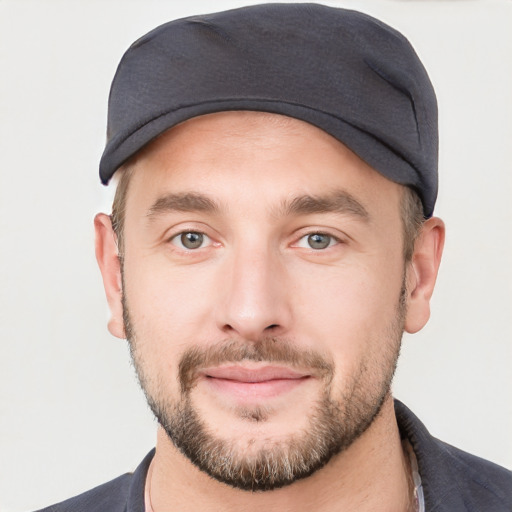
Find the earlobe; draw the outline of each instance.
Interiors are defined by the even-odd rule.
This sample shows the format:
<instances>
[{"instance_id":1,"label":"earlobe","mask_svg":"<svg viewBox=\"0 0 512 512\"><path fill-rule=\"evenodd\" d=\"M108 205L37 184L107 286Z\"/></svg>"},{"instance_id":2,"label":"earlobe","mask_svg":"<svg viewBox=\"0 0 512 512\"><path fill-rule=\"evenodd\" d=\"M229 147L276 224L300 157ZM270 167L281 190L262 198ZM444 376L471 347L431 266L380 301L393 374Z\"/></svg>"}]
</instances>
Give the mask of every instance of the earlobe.
<instances>
[{"instance_id":1,"label":"earlobe","mask_svg":"<svg viewBox=\"0 0 512 512\"><path fill-rule=\"evenodd\" d=\"M408 305L405 326L405 330L409 333L414 333L422 329L430 317L430 300L432 296L441 260L444 245L445 233L445 226L441 219L434 217L426 220L416 241L413 255L407 271L407 293Z\"/></svg>"},{"instance_id":2,"label":"earlobe","mask_svg":"<svg viewBox=\"0 0 512 512\"><path fill-rule=\"evenodd\" d=\"M101 272L106 295L111 314L111 317L108 323L108 328L112 335L124 339L125 335L123 318L122 289L121 268L116 238L112 225L110 217L104 213L100 213L95 216L94 222L95 230L95 246L96 258Z\"/></svg>"}]
</instances>

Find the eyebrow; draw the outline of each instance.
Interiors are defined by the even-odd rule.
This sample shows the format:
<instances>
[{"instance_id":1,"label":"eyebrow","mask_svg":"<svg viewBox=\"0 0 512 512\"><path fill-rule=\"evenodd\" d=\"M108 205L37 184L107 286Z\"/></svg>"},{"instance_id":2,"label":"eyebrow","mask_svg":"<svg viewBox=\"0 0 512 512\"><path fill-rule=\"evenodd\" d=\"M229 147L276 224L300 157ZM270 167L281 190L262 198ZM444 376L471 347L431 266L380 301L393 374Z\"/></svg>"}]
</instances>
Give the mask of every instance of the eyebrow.
<instances>
[{"instance_id":1,"label":"eyebrow","mask_svg":"<svg viewBox=\"0 0 512 512\"><path fill-rule=\"evenodd\" d=\"M346 191L340 190L328 195L321 196L303 195L282 202L280 206L274 213L278 217L324 213L335 213L355 216L365 221L369 220L370 216L364 205ZM186 193L171 193L158 198L149 209L147 215L150 220L162 214L169 212L192 212L219 213L221 209L220 205L212 199L202 194L188 192Z\"/></svg>"},{"instance_id":2,"label":"eyebrow","mask_svg":"<svg viewBox=\"0 0 512 512\"><path fill-rule=\"evenodd\" d=\"M320 196L304 195L293 198L292 200L283 202L279 210L279 214L284 216L289 215L302 215L322 213L331 213L346 214L357 217L365 221L369 221L370 216L364 205L346 191L340 190L325 196Z\"/></svg>"},{"instance_id":3,"label":"eyebrow","mask_svg":"<svg viewBox=\"0 0 512 512\"><path fill-rule=\"evenodd\" d=\"M181 212L195 212L216 213L220 211L220 207L216 202L204 195L195 193L170 193L158 198L149 209L147 215L149 219L154 218L163 213L176 211Z\"/></svg>"}]
</instances>

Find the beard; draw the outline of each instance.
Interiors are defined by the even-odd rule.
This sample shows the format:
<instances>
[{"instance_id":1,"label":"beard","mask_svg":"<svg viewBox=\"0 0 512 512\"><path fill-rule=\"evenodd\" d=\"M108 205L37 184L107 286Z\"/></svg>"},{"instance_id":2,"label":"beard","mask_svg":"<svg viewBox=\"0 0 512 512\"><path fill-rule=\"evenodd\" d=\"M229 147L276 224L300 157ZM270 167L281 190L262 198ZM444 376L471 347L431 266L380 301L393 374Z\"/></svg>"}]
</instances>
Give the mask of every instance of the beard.
<instances>
[{"instance_id":1,"label":"beard","mask_svg":"<svg viewBox=\"0 0 512 512\"><path fill-rule=\"evenodd\" d=\"M180 392L178 397L169 397L162 379L147 373L126 299L123 295L123 317L133 363L141 388L154 415L176 448L199 469L218 481L238 489L249 491L267 491L282 487L309 476L320 469L334 457L349 447L368 429L380 412L385 400L389 397L391 384L399 355L406 311L405 279L396 308L396 314L379 340L384 350L378 359L369 353L353 376L338 390L334 385L334 363L316 351L299 349L289 340L281 338L265 338L256 342L228 339L206 348L196 346L185 351L180 358L178 369ZM313 369L323 383L322 391L311 407L306 428L288 435L285 439L275 440L267 439L258 450L248 449L259 439L249 439L244 447L234 440L220 438L211 431L193 403L192 394L200 369L227 363L237 363L244 361L279 363L292 367ZM272 412L261 407L240 407L234 411L244 421L265 423Z\"/></svg>"}]
</instances>

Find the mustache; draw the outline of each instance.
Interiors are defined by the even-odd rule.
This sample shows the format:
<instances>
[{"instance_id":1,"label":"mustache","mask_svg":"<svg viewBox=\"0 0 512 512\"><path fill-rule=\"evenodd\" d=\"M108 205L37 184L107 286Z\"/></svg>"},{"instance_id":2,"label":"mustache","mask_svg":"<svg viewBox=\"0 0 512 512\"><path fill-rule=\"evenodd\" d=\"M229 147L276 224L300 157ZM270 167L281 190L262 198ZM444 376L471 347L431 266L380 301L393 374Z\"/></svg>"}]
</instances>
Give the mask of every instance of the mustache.
<instances>
[{"instance_id":1,"label":"mustache","mask_svg":"<svg viewBox=\"0 0 512 512\"><path fill-rule=\"evenodd\" d=\"M182 394L188 393L197 380L199 372L203 368L222 365L228 363L236 363L245 361L258 362L278 363L295 368L311 370L320 377L331 381L334 371L334 364L316 351L309 349L300 349L288 340L277 338L266 338L253 342L234 340L225 340L207 347L192 347L186 350L180 359L178 370L178 375Z\"/></svg>"}]
</instances>

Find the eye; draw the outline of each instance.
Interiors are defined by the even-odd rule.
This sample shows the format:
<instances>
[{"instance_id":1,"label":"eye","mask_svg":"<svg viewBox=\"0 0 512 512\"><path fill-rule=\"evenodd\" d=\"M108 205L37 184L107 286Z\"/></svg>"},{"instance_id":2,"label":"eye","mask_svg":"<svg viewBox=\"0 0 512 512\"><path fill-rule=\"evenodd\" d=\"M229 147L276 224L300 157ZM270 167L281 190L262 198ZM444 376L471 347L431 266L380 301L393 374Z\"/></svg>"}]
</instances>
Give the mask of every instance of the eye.
<instances>
[{"instance_id":1,"label":"eye","mask_svg":"<svg viewBox=\"0 0 512 512\"><path fill-rule=\"evenodd\" d=\"M172 244L178 247L183 249L190 250L198 249L205 246L210 244L211 242L210 238L206 235L204 233L192 231L179 233L170 240Z\"/></svg>"},{"instance_id":2,"label":"eye","mask_svg":"<svg viewBox=\"0 0 512 512\"><path fill-rule=\"evenodd\" d=\"M340 242L339 240L332 236L324 233L312 233L302 237L298 242L297 245L299 247L317 250L325 249Z\"/></svg>"}]
</instances>

